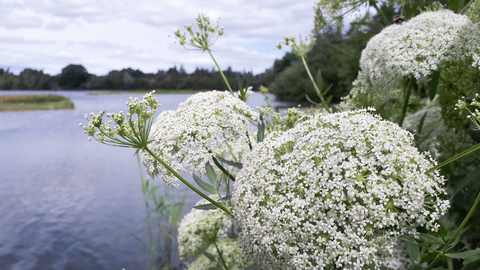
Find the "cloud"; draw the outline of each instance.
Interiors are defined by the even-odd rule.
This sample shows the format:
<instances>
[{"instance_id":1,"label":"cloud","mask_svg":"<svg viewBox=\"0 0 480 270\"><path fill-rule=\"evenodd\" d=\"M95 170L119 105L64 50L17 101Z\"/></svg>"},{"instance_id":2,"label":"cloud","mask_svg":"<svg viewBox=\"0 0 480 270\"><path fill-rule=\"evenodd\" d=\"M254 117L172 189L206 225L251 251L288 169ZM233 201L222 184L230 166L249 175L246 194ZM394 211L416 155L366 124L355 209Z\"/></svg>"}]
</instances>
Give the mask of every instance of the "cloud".
<instances>
[{"instance_id":1,"label":"cloud","mask_svg":"<svg viewBox=\"0 0 480 270\"><path fill-rule=\"evenodd\" d=\"M17 44L53 44L57 43L55 41L39 40L26 39L22 37L8 36L0 36L0 43Z\"/></svg>"},{"instance_id":2,"label":"cloud","mask_svg":"<svg viewBox=\"0 0 480 270\"><path fill-rule=\"evenodd\" d=\"M165 1L153 0L124 0L120 1L98 0L26 0L6 2L0 6L0 49L12 54L1 53L2 63L28 67L41 67L46 72L55 74L70 63L81 63L90 72L100 75L112 70L130 67L147 72L155 72L159 69L165 70L170 67L183 65L188 72L194 71L196 67L211 68L215 65L206 53L188 51L175 43L171 36L176 29L193 22L199 12L206 13L214 23L220 17L220 25L225 26L225 33L217 42L213 48L213 53L223 69L230 66L235 70L252 70L256 73L262 72L273 65L274 60L281 57L284 53L273 48L284 35L308 34L313 28L313 2L309 0L261 0L204 0L200 1L186 0Z\"/></svg>"},{"instance_id":3,"label":"cloud","mask_svg":"<svg viewBox=\"0 0 480 270\"><path fill-rule=\"evenodd\" d=\"M65 29L66 25L65 23L50 23L48 24L47 24L45 28L48 30L60 31L61 30Z\"/></svg>"},{"instance_id":4,"label":"cloud","mask_svg":"<svg viewBox=\"0 0 480 270\"><path fill-rule=\"evenodd\" d=\"M6 15L0 16L0 27L5 27L6 29L10 29L14 30L24 28L38 28L43 26L43 21L41 17L37 16L26 16L13 14L10 14Z\"/></svg>"},{"instance_id":5,"label":"cloud","mask_svg":"<svg viewBox=\"0 0 480 270\"><path fill-rule=\"evenodd\" d=\"M68 45L76 45L76 44L92 48L99 49L106 49L110 50L115 49L122 49L125 47L118 44L103 40L98 40L94 41L89 41L71 42L67 42Z\"/></svg>"}]
</instances>

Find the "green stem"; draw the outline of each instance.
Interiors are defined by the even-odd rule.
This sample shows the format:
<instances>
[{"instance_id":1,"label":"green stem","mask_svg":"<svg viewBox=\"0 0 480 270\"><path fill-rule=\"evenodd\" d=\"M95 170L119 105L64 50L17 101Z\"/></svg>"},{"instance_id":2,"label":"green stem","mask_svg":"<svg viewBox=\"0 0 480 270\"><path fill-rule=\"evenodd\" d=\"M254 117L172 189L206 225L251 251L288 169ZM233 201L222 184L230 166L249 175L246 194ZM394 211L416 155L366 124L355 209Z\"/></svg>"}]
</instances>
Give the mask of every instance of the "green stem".
<instances>
[{"instance_id":1,"label":"green stem","mask_svg":"<svg viewBox=\"0 0 480 270\"><path fill-rule=\"evenodd\" d=\"M217 243L215 240L214 244L218 253L223 266L226 270L228 270L228 267L227 267L222 255L222 254L219 248L218 247Z\"/></svg>"},{"instance_id":2,"label":"green stem","mask_svg":"<svg viewBox=\"0 0 480 270\"><path fill-rule=\"evenodd\" d=\"M470 0L459 12L458 14L464 14L466 11L474 1L475 0Z\"/></svg>"},{"instance_id":3,"label":"green stem","mask_svg":"<svg viewBox=\"0 0 480 270\"><path fill-rule=\"evenodd\" d=\"M234 95L233 91L228 82L228 81L225 76L215 59L212 54L210 50L208 48L207 51L209 53L221 75L227 86L232 95Z\"/></svg>"},{"instance_id":4,"label":"green stem","mask_svg":"<svg viewBox=\"0 0 480 270\"><path fill-rule=\"evenodd\" d=\"M388 26L390 23L387 19L383 12L381 11L377 5L376 1L374 0L369 0L369 4L374 7L377 12L380 16L382 20L385 24L385 26Z\"/></svg>"},{"instance_id":5,"label":"green stem","mask_svg":"<svg viewBox=\"0 0 480 270\"><path fill-rule=\"evenodd\" d=\"M404 90L406 91L404 96L405 96L404 106L403 106L400 119L399 122L399 126L402 127L404 119L405 119L406 113L411 92L413 85L414 79L410 77L410 81L409 81L406 89Z\"/></svg>"},{"instance_id":6,"label":"green stem","mask_svg":"<svg viewBox=\"0 0 480 270\"><path fill-rule=\"evenodd\" d=\"M223 205L217 202L208 196L203 193L192 185L180 175L172 168L161 159L153 152L148 148L146 147L143 149L146 151L159 162L169 171L175 176L183 183L192 190L211 203L221 209L229 215L233 217L233 216L232 212Z\"/></svg>"},{"instance_id":7,"label":"green stem","mask_svg":"<svg viewBox=\"0 0 480 270\"><path fill-rule=\"evenodd\" d=\"M149 239L150 243L150 247L152 259L152 270L156 270L157 269L155 259L155 245L153 239L151 225L151 221L149 211L149 207L147 195L148 193L149 192L145 192L144 197L145 204L146 208L146 212L148 227ZM138 163L140 170L141 179L142 183L142 188L143 186L143 181L145 181L142 173L140 159L139 155L137 155L136 154ZM148 191L148 179L147 181L147 191Z\"/></svg>"},{"instance_id":8,"label":"green stem","mask_svg":"<svg viewBox=\"0 0 480 270\"><path fill-rule=\"evenodd\" d=\"M150 247L152 259L152 270L156 270L157 269L155 259L155 244L153 240L152 232L151 227L151 221L149 213L149 208L147 198L145 194L144 196L145 202L147 215L148 229L150 241Z\"/></svg>"},{"instance_id":9,"label":"green stem","mask_svg":"<svg viewBox=\"0 0 480 270\"><path fill-rule=\"evenodd\" d=\"M461 224L457 229L452 237L451 237L442 250L435 258L433 262L425 269L428 270L432 269L444 254L444 252L448 249L450 244L452 244L459 235L461 231L465 226L474 213L477 207L480 202L480 191L475 201L469 212Z\"/></svg>"},{"instance_id":10,"label":"green stem","mask_svg":"<svg viewBox=\"0 0 480 270\"><path fill-rule=\"evenodd\" d=\"M480 149L480 143L456 155L437 165L426 171L426 173L429 173L442 167L450 163L467 155L479 149Z\"/></svg>"},{"instance_id":11,"label":"green stem","mask_svg":"<svg viewBox=\"0 0 480 270\"><path fill-rule=\"evenodd\" d=\"M233 181L236 181L235 177L228 172L229 171L225 169L219 162L215 157L215 156L212 155L212 158L216 166L229 178Z\"/></svg>"},{"instance_id":12,"label":"green stem","mask_svg":"<svg viewBox=\"0 0 480 270\"><path fill-rule=\"evenodd\" d=\"M302 61L307 72L314 87L317 94L321 100L321 102L324 107L327 111L328 113L332 113L331 112L326 104L321 92L318 88L312 75L311 74L307 64L304 56L301 56Z\"/></svg>"}]
</instances>

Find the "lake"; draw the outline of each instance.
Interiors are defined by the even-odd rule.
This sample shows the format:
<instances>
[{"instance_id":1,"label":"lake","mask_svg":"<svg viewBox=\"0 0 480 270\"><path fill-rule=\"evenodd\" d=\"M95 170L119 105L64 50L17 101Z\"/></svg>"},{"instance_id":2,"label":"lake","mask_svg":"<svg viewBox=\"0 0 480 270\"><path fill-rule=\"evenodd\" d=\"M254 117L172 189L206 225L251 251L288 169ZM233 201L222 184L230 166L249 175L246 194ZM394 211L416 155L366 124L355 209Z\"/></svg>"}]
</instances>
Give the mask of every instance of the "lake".
<instances>
[{"instance_id":1,"label":"lake","mask_svg":"<svg viewBox=\"0 0 480 270\"><path fill-rule=\"evenodd\" d=\"M110 112L127 111L125 103L132 94L102 95L88 95L89 91L0 91L0 95L53 93L69 97L75 104L75 110L0 112L0 270L34 270L103 270L118 269L135 270L148 269L150 258L149 248L136 238L148 243L148 235L144 199L141 191L139 167L133 149L116 148L89 141L79 124L88 122L83 118L86 113L103 111ZM163 94L155 96L162 105L157 112L176 109L179 103L187 99L191 94ZM167 192L179 202L186 193L188 189L181 185L177 189L170 188ZM189 212L191 208L201 197L189 191L183 215ZM254 108L266 106L265 102L259 93L254 93L248 103ZM274 101L273 106L286 106L289 104ZM190 175L185 175L185 179L191 179ZM141 98L142 94L132 96Z\"/></svg>"}]
</instances>

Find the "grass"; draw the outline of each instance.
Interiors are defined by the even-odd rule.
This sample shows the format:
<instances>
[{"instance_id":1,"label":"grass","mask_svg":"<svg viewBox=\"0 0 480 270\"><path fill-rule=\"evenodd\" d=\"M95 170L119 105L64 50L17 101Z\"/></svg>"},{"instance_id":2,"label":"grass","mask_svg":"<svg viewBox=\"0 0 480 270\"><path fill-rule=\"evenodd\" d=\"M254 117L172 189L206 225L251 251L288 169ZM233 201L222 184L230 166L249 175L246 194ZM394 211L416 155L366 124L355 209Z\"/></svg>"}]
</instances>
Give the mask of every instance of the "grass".
<instances>
[{"instance_id":1,"label":"grass","mask_svg":"<svg viewBox=\"0 0 480 270\"><path fill-rule=\"evenodd\" d=\"M131 91L104 91L92 92L87 95L105 95L126 94L143 94L151 92L153 90L135 90ZM194 94L200 92L204 92L200 90L155 90L155 94Z\"/></svg>"},{"instance_id":2,"label":"grass","mask_svg":"<svg viewBox=\"0 0 480 270\"><path fill-rule=\"evenodd\" d=\"M45 94L43 95L6 95L0 96L0 111L15 111L38 110L43 110L66 109L74 109L74 104L69 98L57 95L49 94Z\"/></svg>"}]
</instances>

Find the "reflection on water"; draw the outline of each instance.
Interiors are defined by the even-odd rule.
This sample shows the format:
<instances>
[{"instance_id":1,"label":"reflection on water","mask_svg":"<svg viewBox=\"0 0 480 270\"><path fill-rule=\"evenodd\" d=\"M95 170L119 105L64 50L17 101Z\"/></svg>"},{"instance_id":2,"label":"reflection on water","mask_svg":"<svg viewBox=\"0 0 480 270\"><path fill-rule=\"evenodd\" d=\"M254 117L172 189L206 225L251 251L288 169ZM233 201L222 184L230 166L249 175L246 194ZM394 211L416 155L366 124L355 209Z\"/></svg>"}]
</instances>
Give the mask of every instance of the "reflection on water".
<instances>
[{"instance_id":1,"label":"reflection on water","mask_svg":"<svg viewBox=\"0 0 480 270\"><path fill-rule=\"evenodd\" d=\"M63 269L74 270L147 269L149 261L149 252L147 247L130 234L135 235L147 242L147 228L139 172L134 150L111 147L88 141L79 123L85 123L84 114L98 111L116 112L126 109L125 102L131 94L92 96L83 91L59 91L54 93L69 97L75 104L75 110L8 112L0 112L0 269L25 270L50 270ZM157 95L157 100L163 105L157 111L175 110L180 102L188 98L188 94ZM265 106L262 95L255 93L249 102L252 107ZM199 200L199 196L189 192L184 214ZM182 186L168 191L180 201L187 189ZM44 93L40 91L0 91L0 95Z\"/></svg>"}]
</instances>

